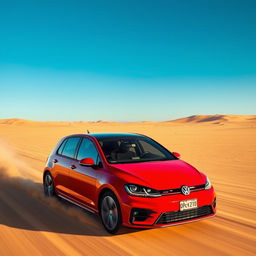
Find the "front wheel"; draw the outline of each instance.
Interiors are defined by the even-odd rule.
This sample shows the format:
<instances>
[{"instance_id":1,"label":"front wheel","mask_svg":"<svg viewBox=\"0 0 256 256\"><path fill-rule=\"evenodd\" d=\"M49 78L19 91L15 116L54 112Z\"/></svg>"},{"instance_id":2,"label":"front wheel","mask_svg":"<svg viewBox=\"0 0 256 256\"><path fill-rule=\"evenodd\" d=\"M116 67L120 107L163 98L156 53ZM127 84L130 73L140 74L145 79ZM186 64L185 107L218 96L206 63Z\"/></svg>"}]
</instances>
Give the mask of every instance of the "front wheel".
<instances>
[{"instance_id":1,"label":"front wheel","mask_svg":"<svg viewBox=\"0 0 256 256\"><path fill-rule=\"evenodd\" d=\"M113 192L107 191L103 196L100 205L100 216L102 223L104 227L108 232L112 234L116 233L119 229L121 225L121 212L119 204L117 199Z\"/></svg>"},{"instance_id":2,"label":"front wheel","mask_svg":"<svg viewBox=\"0 0 256 256\"><path fill-rule=\"evenodd\" d=\"M55 191L54 186L53 179L50 173L46 173L44 177L43 186L44 188L44 192L45 196L49 197L53 197L55 195Z\"/></svg>"}]
</instances>

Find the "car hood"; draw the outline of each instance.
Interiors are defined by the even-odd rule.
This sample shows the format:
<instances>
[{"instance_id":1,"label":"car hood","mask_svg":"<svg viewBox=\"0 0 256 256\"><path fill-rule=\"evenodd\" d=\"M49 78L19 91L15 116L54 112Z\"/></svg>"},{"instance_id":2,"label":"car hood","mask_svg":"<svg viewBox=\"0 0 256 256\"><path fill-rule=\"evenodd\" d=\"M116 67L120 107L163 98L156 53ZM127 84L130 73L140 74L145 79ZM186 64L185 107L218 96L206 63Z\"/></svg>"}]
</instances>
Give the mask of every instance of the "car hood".
<instances>
[{"instance_id":1,"label":"car hood","mask_svg":"<svg viewBox=\"0 0 256 256\"><path fill-rule=\"evenodd\" d=\"M171 160L169 161L160 161L137 163L114 164L113 167L119 171L122 176L122 172L127 182L128 183L137 182L137 184L147 186L158 190L179 188L183 185L191 186L200 185L206 183L205 176L197 170L192 166L185 162L181 160Z\"/></svg>"}]
</instances>

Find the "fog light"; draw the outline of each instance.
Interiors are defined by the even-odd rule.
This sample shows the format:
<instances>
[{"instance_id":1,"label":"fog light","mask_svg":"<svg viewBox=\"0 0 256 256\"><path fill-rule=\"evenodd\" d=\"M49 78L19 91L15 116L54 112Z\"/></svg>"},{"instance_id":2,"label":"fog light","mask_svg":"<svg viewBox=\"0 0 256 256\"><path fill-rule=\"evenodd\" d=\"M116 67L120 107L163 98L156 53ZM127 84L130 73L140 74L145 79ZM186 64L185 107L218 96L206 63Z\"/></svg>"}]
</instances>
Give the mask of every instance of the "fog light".
<instances>
[{"instance_id":1,"label":"fog light","mask_svg":"<svg viewBox=\"0 0 256 256\"><path fill-rule=\"evenodd\" d=\"M130 219L130 221L131 223L136 222L142 222L151 217L152 217L151 214L156 212L149 209L135 208L133 208L131 212Z\"/></svg>"}]
</instances>

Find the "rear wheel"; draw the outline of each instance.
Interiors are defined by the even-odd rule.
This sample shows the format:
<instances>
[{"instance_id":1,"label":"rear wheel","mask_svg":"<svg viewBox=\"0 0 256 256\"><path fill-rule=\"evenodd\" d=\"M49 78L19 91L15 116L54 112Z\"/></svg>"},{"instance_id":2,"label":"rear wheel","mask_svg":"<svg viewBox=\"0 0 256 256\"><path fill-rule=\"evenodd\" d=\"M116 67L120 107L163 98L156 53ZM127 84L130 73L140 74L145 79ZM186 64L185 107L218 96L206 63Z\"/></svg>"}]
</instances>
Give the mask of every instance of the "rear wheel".
<instances>
[{"instance_id":1,"label":"rear wheel","mask_svg":"<svg viewBox=\"0 0 256 256\"><path fill-rule=\"evenodd\" d=\"M44 190L44 194L48 197L53 197L55 195L55 191L54 186L53 179L50 173L48 172L47 172L44 177L44 184L43 182Z\"/></svg>"},{"instance_id":2,"label":"rear wheel","mask_svg":"<svg viewBox=\"0 0 256 256\"><path fill-rule=\"evenodd\" d=\"M100 216L102 223L104 227L108 232L112 234L116 233L119 229L121 224L121 212L119 204L117 199L115 195L110 191L106 191L102 197L100 205Z\"/></svg>"}]
</instances>

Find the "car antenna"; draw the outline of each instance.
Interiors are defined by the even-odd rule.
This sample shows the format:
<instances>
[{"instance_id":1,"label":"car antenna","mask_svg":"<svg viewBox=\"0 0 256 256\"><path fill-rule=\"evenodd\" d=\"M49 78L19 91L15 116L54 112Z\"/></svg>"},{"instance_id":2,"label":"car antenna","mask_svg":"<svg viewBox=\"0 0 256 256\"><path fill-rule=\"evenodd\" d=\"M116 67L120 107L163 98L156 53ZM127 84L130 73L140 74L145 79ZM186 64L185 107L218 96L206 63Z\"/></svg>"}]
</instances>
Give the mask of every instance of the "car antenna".
<instances>
[{"instance_id":1,"label":"car antenna","mask_svg":"<svg viewBox=\"0 0 256 256\"><path fill-rule=\"evenodd\" d=\"M90 132L87 128L87 134L90 134Z\"/></svg>"}]
</instances>

